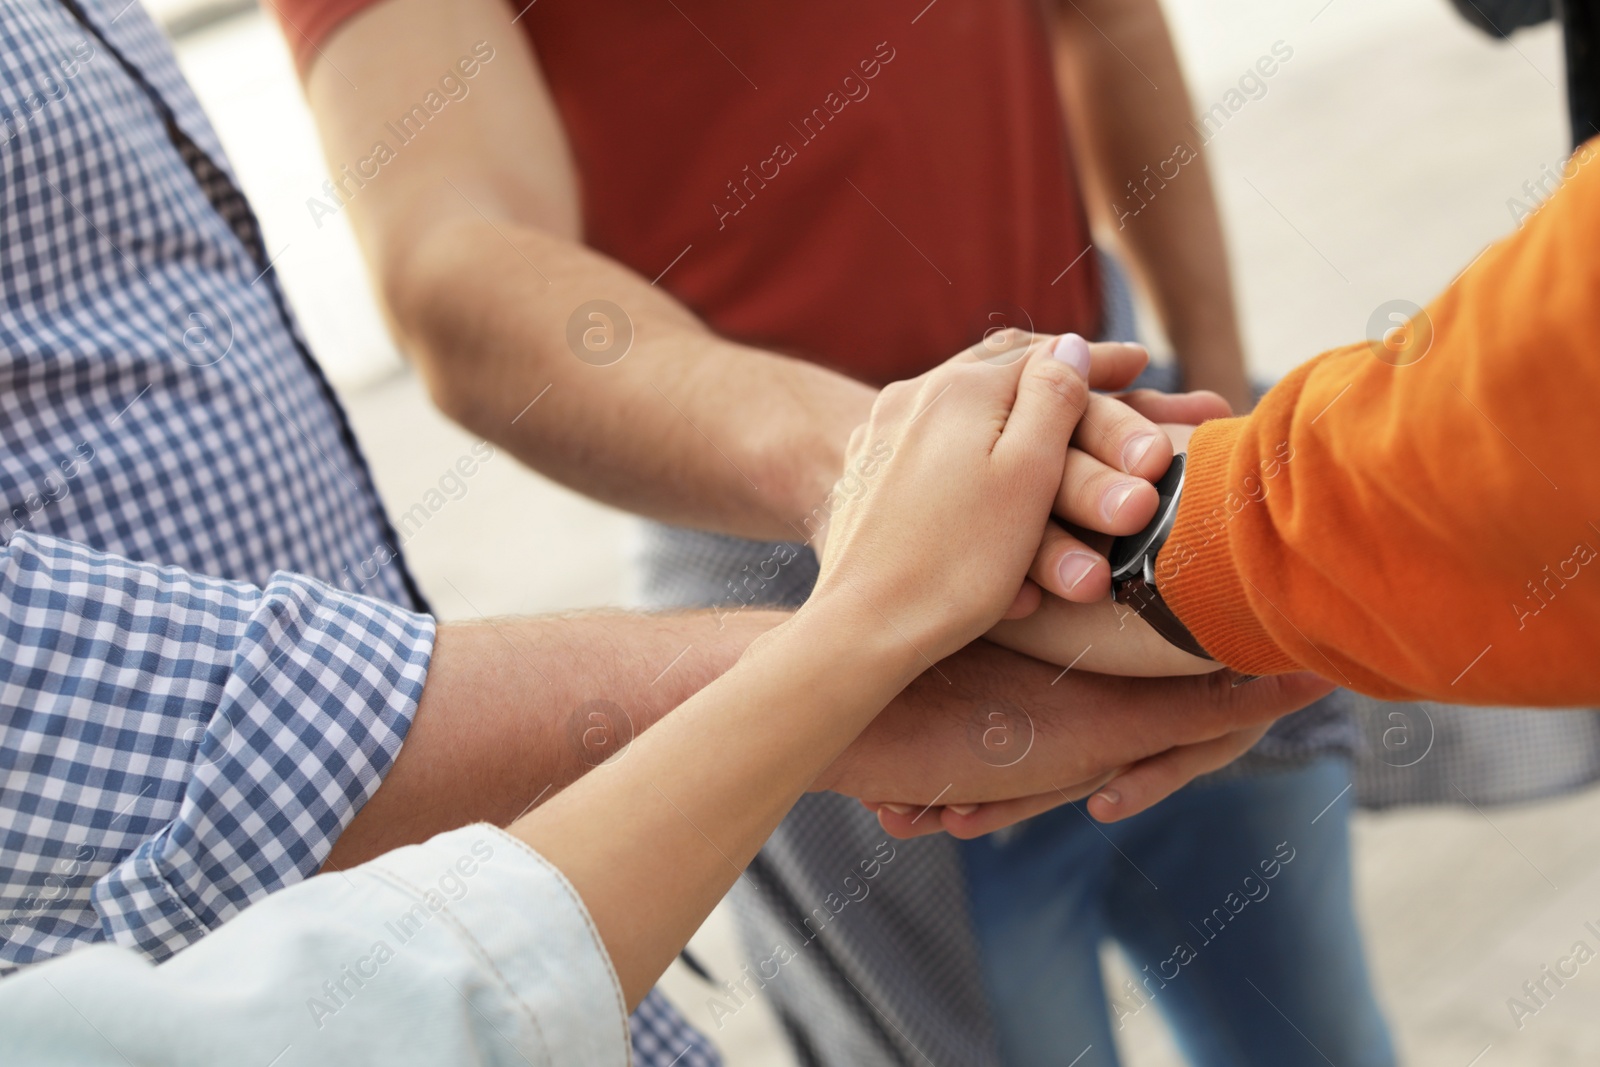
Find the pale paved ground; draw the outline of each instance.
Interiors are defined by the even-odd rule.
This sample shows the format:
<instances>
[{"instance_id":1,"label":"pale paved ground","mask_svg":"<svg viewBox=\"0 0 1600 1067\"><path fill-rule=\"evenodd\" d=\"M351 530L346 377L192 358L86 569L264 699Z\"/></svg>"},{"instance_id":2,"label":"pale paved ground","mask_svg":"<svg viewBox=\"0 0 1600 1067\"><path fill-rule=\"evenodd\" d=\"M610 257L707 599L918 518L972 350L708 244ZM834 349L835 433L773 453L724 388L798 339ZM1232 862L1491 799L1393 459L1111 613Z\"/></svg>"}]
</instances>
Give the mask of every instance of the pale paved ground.
<instances>
[{"instance_id":1,"label":"pale paved ground","mask_svg":"<svg viewBox=\"0 0 1600 1067\"><path fill-rule=\"evenodd\" d=\"M1204 109L1279 39L1295 51L1262 96L1237 113L1210 145L1236 257L1252 355L1260 372L1279 373L1325 346L1361 336L1374 307L1397 296L1421 302L1512 223L1505 201L1564 154L1557 38L1545 29L1498 47L1466 30L1440 0L1169 0L1198 103ZM1504 1001L1581 937L1600 947L1582 923L1600 920L1600 796L1592 794L1518 810L1409 812L1357 821L1359 901L1379 984L1408 1063L1421 1067L1600 1064L1600 966L1587 967L1518 1033ZM304 205L325 177L283 50L266 23L252 14L187 37L180 50L266 223L270 245L315 345L349 404L392 511L405 510L473 441L433 412L383 334L342 219L316 229ZM446 617L626 602L632 524L499 458L490 465L407 546L424 586ZM749 1009L717 1036L739 1065L782 1065L766 1016ZM1154 1014L1146 1012L1122 1034L1129 1064L1147 1067L1180 1063ZM727 927L715 916L698 944L714 963L732 959ZM703 1012L704 990L676 972L668 985L691 1010ZM193 8L189 0L161 0L163 11Z\"/></svg>"}]
</instances>

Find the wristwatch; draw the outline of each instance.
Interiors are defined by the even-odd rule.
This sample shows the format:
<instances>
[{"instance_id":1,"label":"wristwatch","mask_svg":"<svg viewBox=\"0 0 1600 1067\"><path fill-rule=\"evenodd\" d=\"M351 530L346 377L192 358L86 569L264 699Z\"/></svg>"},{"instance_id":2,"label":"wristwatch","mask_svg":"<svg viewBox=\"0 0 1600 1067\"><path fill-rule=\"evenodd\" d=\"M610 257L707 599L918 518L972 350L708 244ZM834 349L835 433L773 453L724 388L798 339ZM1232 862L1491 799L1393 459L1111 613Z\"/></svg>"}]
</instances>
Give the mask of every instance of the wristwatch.
<instances>
[{"instance_id":1,"label":"wristwatch","mask_svg":"<svg viewBox=\"0 0 1600 1067\"><path fill-rule=\"evenodd\" d=\"M1201 658L1213 659L1162 598L1156 584L1156 561L1173 528L1184 483L1186 454L1180 453L1174 457L1167 471L1155 485L1160 500L1155 516L1144 529L1135 534L1116 538L1109 553L1113 600L1129 607L1159 634L1176 647Z\"/></svg>"}]
</instances>

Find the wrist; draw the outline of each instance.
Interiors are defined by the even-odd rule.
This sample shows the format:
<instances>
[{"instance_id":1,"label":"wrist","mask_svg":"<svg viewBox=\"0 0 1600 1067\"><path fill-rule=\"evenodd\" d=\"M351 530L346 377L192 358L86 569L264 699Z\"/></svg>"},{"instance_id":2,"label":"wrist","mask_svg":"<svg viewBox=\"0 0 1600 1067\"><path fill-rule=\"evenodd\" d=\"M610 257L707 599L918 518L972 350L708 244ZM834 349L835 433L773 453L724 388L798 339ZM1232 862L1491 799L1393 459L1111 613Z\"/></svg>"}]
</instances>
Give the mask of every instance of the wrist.
<instances>
[{"instance_id":1,"label":"wrist","mask_svg":"<svg viewBox=\"0 0 1600 1067\"><path fill-rule=\"evenodd\" d=\"M798 540L812 546L820 558L828 527L840 502L835 493L844 460L844 442L840 440L835 448L825 441L819 441L795 467L786 480L787 485L785 515Z\"/></svg>"},{"instance_id":2,"label":"wrist","mask_svg":"<svg viewBox=\"0 0 1600 1067\"><path fill-rule=\"evenodd\" d=\"M1264 457L1257 453L1249 419L1213 420L1195 432L1186 461L1186 483L1169 538L1156 561L1156 579L1164 600L1212 657L1238 671L1259 676L1304 669L1277 644L1257 613L1233 547L1232 537L1270 490L1270 483L1294 457L1288 442ZM1250 472L1236 483L1230 473L1236 469Z\"/></svg>"},{"instance_id":3,"label":"wrist","mask_svg":"<svg viewBox=\"0 0 1600 1067\"><path fill-rule=\"evenodd\" d=\"M798 656L811 676L841 679L852 689L886 702L932 664L916 647L850 589L816 592L793 616L757 642L779 646Z\"/></svg>"},{"instance_id":4,"label":"wrist","mask_svg":"<svg viewBox=\"0 0 1600 1067\"><path fill-rule=\"evenodd\" d=\"M824 414L804 418L799 432L783 433L767 443L767 460L761 465L772 474L770 481L777 489L781 516L797 539L813 545L819 549L835 510L843 503L836 493L844 468L846 451L852 431L869 416L876 391L859 383L840 377L821 386L827 393L818 398Z\"/></svg>"}]
</instances>

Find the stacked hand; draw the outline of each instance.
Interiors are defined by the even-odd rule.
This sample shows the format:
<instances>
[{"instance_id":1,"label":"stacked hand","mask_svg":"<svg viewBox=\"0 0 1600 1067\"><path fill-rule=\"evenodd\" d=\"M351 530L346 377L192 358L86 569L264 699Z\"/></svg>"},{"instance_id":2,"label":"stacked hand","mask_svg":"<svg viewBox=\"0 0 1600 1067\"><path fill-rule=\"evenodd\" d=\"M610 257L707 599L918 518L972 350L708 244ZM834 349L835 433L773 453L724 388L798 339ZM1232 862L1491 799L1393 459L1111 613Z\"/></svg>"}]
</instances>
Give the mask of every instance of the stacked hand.
<instances>
[{"instance_id":1,"label":"stacked hand","mask_svg":"<svg viewBox=\"0 0 1600 1067\"><path fill-rule=\"evenodd\" d=\"M1203 674L1218 665L1180 653L1109 601L1109 567L1102 552L1113 536L1137 532L1151 520L1158 502L1153 487L1194 423L1231 413L1216 394L1090 393L1125 388L1143 368L1147 354L1135 345L1089 345L1072 335L1059 338L1024 337L966 352L927 374L886 388L849 444L847 469L859 472L867 487L834 513L816 593L806 608L893 633L927 669L986 633L1010 647L1075 668L1067 672L1015 655L1009 672L996 672L988 693L1013 693L1041 669L1060 672L1048 688L1028 693L1029 729L1050 728L1052 740L1007 766L971 753L972 732L984 726L961 715L983 704L970 691L951 701L954 674L984 646L975 646L927 675L876 721L817 788L838 788L868 800L887 830L901 836L944 830L963 837L986 833L1061 803L1092 795L1089 811L1105 822L1135 814L1251 747L1273 720L1328 692L1328 686L1305 675L1265 680L1235 690L1228 671L1195 678L1142 681L1087 673ZM872 745L875 735L895 738L893 747ZM942 715L927 714L929 699L945 706ZM1068 723L1072 735L1065 746L1059 727Z\"/></svg>"},{"instance_id":2,"label":"stacked hand","mask_svg":"<svg viewBox=\"0 0 1600 1067\"><path fill-rule=\"evenodd\" d=\"M1042 339L996 363L983 358L983 348L965 352L918 378L892 384L881 391L866 423L856 429L847 448L846 467L864 479L865 491L847 501L832 515L816 589L806 608L821 611L852 603L863 617L878 616L928 663L955 652L1009 614L1025 614L1023 580L1040 546L1073 442L1084 466L1103 466L1108 440L1084 439L1076 432L1087 409L1105 399L1091 396L1092 355L1081 339ZM1171 456L1155 427L1149 427L1154 459L1139 458L1159 474ZM1124 520L1136 531L1149 514L1141 520Z\"/></svg>"}]
</instances>

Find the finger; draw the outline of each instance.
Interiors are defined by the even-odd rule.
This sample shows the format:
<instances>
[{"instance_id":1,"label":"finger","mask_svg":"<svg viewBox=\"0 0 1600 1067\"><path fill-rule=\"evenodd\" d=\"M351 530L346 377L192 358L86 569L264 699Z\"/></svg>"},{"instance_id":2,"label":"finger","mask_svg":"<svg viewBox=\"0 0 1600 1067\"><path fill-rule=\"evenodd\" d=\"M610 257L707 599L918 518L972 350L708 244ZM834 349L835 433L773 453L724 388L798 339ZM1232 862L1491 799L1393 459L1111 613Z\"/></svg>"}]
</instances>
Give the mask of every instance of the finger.
<instances>
[{"instance_id":1,"label":"finger","mask_svg":"<svg viewBox=\"0 0 1600 1067\"><path fill-rule=\"evenodd\" d=\"M1089 344L1076 334L1066 334L1047 349L1041 348L1030 355L1017 383L1015 398L993 455L999 460L1027 464L1030 470L1041 474L1053 469L1055 478L1060 476L1070 440L1090 399L1087 381L1090 359Z\"/></svg>"},{"instance_id":2,"label":"finger","mask_svg":"<svg viewBox=\"0 0 1600 1067\"><path fill-rule=\"evenodd\" d=\"M1153 518L1159 503L1159 497L1153 485L1143 478L1124 474L1076 447L1067 452L1062 481L1052 511L1067 523L1109 535L1124 535L1138 532Z\"/></svg>"},{"instance_id":3,"label":"finger","mask_svg":"<svg viewBox=\"0 0 1600 1067\"><path fill-rule=\"evenodd\" d=\"M1119 768L1082 783L1058 787L1046 793L1009 800L967 805L946 805L940 813L941 824L946 832L960 839L971 839L1005 828L1066 803L1077 801L1097 791L1127 769Z\"/></svg>"},{"instance_id":4,"label":"finger","mask_svg":"<svg viewBox=\"0 0 1600 1067\"><path fill-rule=\"evenodd\" d=\"M1042 542L1028 576L1041 588L1065 600L1080 603L1093 603L1104 599L1110 593L1110 566L1102 555L1054 522L1049 522L1046 527Z\"/></svg>"},{"instance_id":5,"label":"finger","mask_svg":"<svg viewBox=\"0 0 1600 1067\"><path fill-rule=\"evenodd\" d=\"M1091 389L1110 391L1124 389L1134 381L1149 363L1148 351L1143 345L1125 342L1096 342L1089 345L1091 360L1087 376ZM1038 334L1015 329L990 332L979 342L957 354L950 362L981 362L999 366L1019 363L1038 346L1054 344L1057 335Z\"/></svg>"},{"instance_id":6,"label":"finger","mask_svg":"<svg viewBox=\"0 0 1600 1067\"><path fill-rule=\"evenodd\" d=\"M1089 813L1099 822L1113 822L1130 817L1150 808L1199 776L1222 768L1251 748L1265 733L1269 726L1262 725L1241 730L1207 742L1176 748L1142 761L1112 780L1090 798L1088 805Z\"/></svg>"},{"instance_id":7,"label":"finger","mask_svg":"<svg viewBox=\"0 0 1600 1067\"><path fill-rule=\"evenodd\" d=\"M1233 412L1227 400L1215 392L1203 391L1171 394L1149 389L1143 389L1119 394L1115 398L1153 422L1197 425L1210 419L1231 417Z\"/></svg>"},{"instance_id":8,"label":"finger","mask_svg":"<svg viewBox=\"0 0 1600 1067\"><path fill-rule=\"evenodd\" d=\"M1149 363L1148 351L1142 345L1118 342L1090 343L1091 362L1087 381L1091 389L1110 391L1124 389L1135 380Z\"/></svg>"},{"instance_id":9,"label":"finger","mask_svg":"<svg viewBox=\"0 0 1600 1067\"><path fill-rule=\"evenodd\" d=\"M1048 793L1010 800L966 806L947 806L940 813L940 828L952 836L965 840L974 839L1015 824L1069 802L1069 797L1061 792L1053 790Z\"/></svg>"},{"instance_id":10,"label":"finger","mask_svg":"<svg viewBox=\"0 0 1600 1067\"><path fill-rule=\"evenodd\" d=\"M1136 701L1124 712L1124 720L1145 719L1153 725L1181 713L1183 729L1166 734L1175 744L1192 744L1212 741L1241 729L1267 725L1285 715L1302 708L1336 688L1332 683L1306 672L1262 677L1243 685L1234 684L1240 676L1228 669L1199 675L1155 680L1139 679L1132 684ZM1149 752L1149 759L1160 753Z\"/></svg>"},{"instance_id":11,"label":"finger","mask_svg":"<svg viewBox=\"0 0 1600 1067\"><path fill-rule=\"evenodd\" d=\"M939 808L883 803L878 805L866 804L870 808L875 808L880 825L887 833L897 838L908 839L943 832Z\"/></svg>"},{"instance_id":12,"label":"finger","mask_svg":"<svg viewBox=\"0 0 1600 1067\"><path fill-rule=\"evenodd\" d=\"M1038 584L1029 579L1024 579L1012 604L1001 618L1005 621L1025 618L1034 613L1042 603L1042 592Z\"/></svg>"},{"instance_id":13,"label":"finger","mask_svg":"<svg viewBox=\"0 0 1600 1067\"><path fill-rule=\"evenodd\" d=\"M1200 712L1199 718L1214 716L1225 724L1224 733L1256 725L1265 725L1290 712L1300 709L1333 691L1336 684L1308 672L1265 676L1243 685L1235 684L1241 676L1229 670L1216 672L1193 679L1209 687L1213 702L1210 710Z\"/></svg>"},{"instance_id":14,"label":"finger","mask_svg":"<svg viewBox=\"0 0 1600 1067\"><path fill-rule=\"evenodd\" d=\"M980 341L956 354L946 363L983 363L995 366L1014 366L1020 364L1035 347L1054 343L1054 335L1040 334L1013 328L988 332Z\"/></svg>"},{"instance_id":15,"label":"finger","mask_svg":"<svg viewBox=\"0 0 1600 1067\"><path fill-rule=\"evenodd\" d=\"M1098 775L1087 781L1057 787L1046 793L1020 798L974 804L954 804L931 808L876 802L862 801L863 806L879 815L880 825L894 836L908 838L944 831L965 839L980 836L1021 821L1065 803L1079 800L1095 792L1128 768L1117 768Z\"/></svg>"},{"instance_id":16,"label":"finger","mask_svg":"<svg viewBox=\"0 0 1600 1067\"><path fill-rule=\"evenodd\" d=\"M1154 481L1164 473L1172 458L1171 444L1156 423L1110 395L1093 394L1072 437L1072 444L1113 469Z\"/></svg>"},{"instance_id":17,"label":"finger","mask_svg":"<svg viewBox=\"0 0 1600 1067\"><path fill-rule=\"evenodd\" d=\"M900 415L914 422L935 405L947 407L953 404L962 407L969 417L994 417L1002 429L1016 403L1020 381L1035 358L1052 350L1057 338L1014 331L1005 331L994 336L1013 339L1022 347L985 358L989 341L963 351L923 375L903 383L891 383L883 392L896 388L897 384L909 389L913 398L901 408Z\"/></svg>"}]
</instances>

